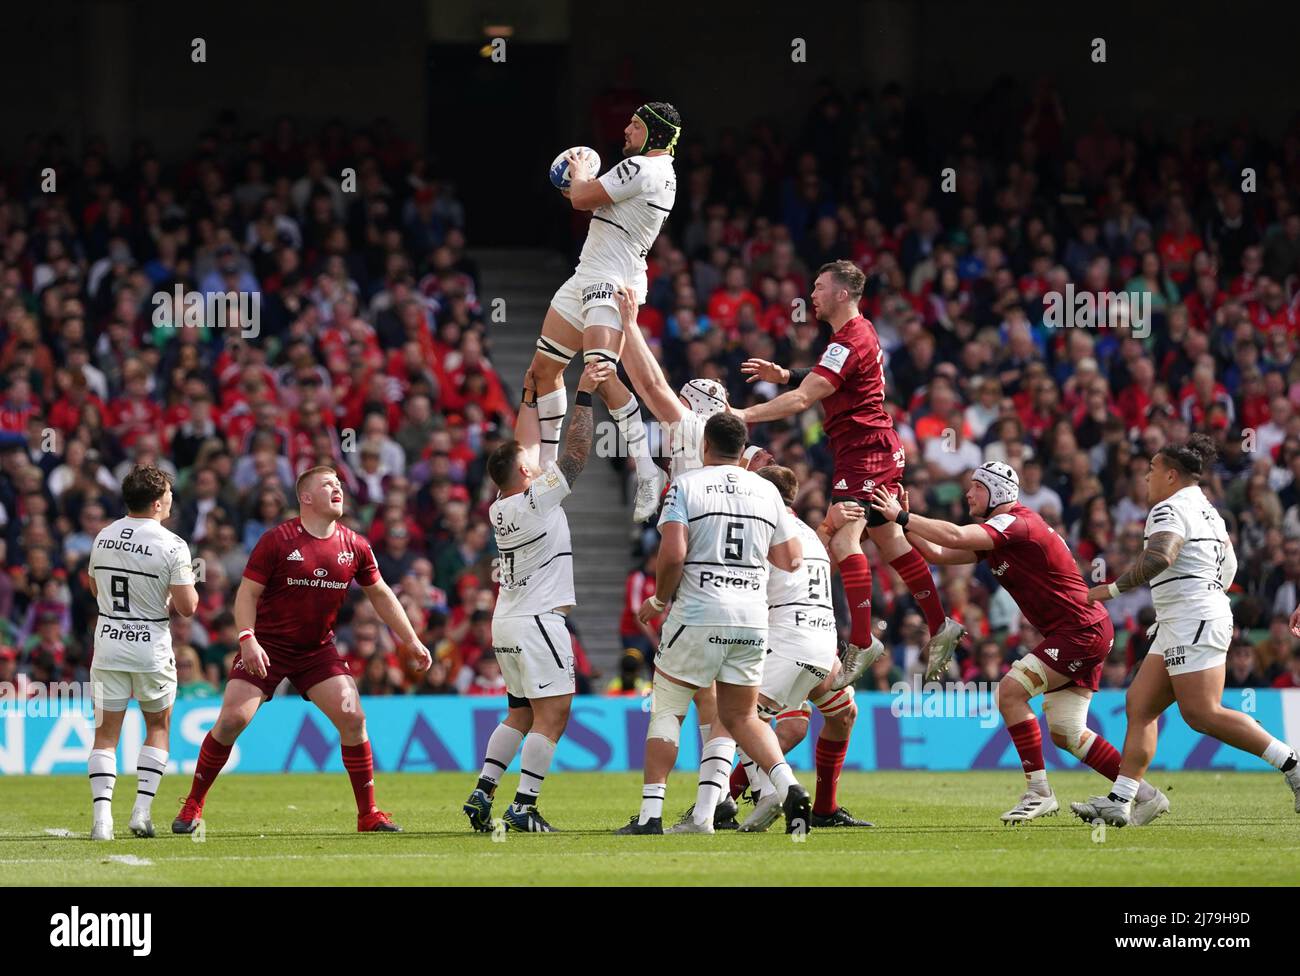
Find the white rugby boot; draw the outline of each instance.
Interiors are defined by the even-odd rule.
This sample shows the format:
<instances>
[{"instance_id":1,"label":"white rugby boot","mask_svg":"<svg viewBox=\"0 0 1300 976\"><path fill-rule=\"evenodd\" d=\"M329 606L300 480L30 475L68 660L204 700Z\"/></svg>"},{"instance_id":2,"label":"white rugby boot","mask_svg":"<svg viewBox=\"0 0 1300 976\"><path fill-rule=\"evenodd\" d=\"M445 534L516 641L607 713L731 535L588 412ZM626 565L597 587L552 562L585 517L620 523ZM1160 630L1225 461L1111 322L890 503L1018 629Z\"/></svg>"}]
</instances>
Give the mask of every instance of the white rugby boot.
<instances>
[{"instance_id":1,"label":"white rugby boot","mask_svg":"<svg viewBox=\"0 0 1300 976\"><path fill-rule=\"evenodd\" d=\"M1021 797L1016 806L1002 815L1000 819L1006 824L1017 824L1033 820L1041 817L1055 815L1059 809L1059 804L1053 792L1042 794L1032 790L1027 790Z\"/></svg>"},{"instance_id":2,"label":"white rugby boot","mask_svg":"<svg viewBox=\"0 0 1300 976\"><path fill-rule=\"evenodd\" d=\"M855 683L865 673L867 669L885 654L885 647L878 637L873 637L869 645L863 649L850 642L845 641L841 659L842 669L831 684L831 690L839 690Z\"/></svg>"},{"instance_id":3,"label":"white rugby boot","mask_svg":"<svg viewBox=\"0 0 1300 976\"><path fill-rule=\"evenodd\" d=\"M739 832L764 832L782 816L782 807L776 790L772 789L762 795L757 802L755 808L741 824L739 828Z\"/></svg>"},{"instance_id":4,"label":"white rugby boot","mask_svg":"<svg viewBox=\"0 0 1300 976\"><path fill-rule=\"evenodd\" d=\"M150 814L138 809L133 809L128 825L129 829L136 837L145 838L152 838L156 836L154 827L152 823Z\"/></svg>"},{"instance_id":5,"label":"white rugby boot","mask_svg":"<svg viewBox=\"0 0 1300 976\"><path fill-rule=\"evenodd\" d=\"M112 841L114 838L113 820L97 820L93 821L90 836L91 841Z\"/></svg>"},{"instance_id":6,"label":"white rugby boot","mask_svg":"<svg viewBox=\"0 0 1300 976\"><path fill-rule=\"evenodd\" d=\"M954 655L957 645L966 631L962 624L947 616L939 633L933 636L926 645L927 670L925 676L928 681L937 681L945 674Z\"/></svg>"},{"instance_id":7,"label":"white rugby boot","mask_svg":"<svg viewBox=\"0 0 1300 976\"><path fill-rule=\"evenodd\" d=\"M1146 826L1169 811L1170 805L1168 797L1161 791L1153 787L1155 793L1153 797L1144 801L1134 800L1132 806L1130 817L1130 823L1134 826Z\"/></svg>"},{"instance_id":8,"label":"white rugby boot","mask_svg":"<svg viewBox=\"0 0 1300 976\"><path fill-rule=\"evenodd\" d=\"M1071 804L1071 809L1080 819L1089 824L1094 824L1098 821L1119 828L1134 822L1132 804L1113 800L1108 796L1092 796L1088 801Z\"/></svg>"},{"instance_id":9,"label":"white rugby boot","mask_svg":"<svg viewBox=\"0 0 1300 976\"><path fill-rule=\"evenodd\" d=\"M654 475L648 478L638 478L633 517L634 522L640 523L645 522L654 515L659 505L667 480L666 476L662 470L656 468Z\"/></svg>"},{"instance_id":10,"label":"white rugby boot","mask_svg":"<svg viewBox=\"0 0 1300 976\"><path fill-rule=\"evenodd\" d=\"M1295 812L1300 815L1300 764L1298 764L1290 770L1282 773L1288 785L1293 791L1295 798Z\"/></svg>"}]
</instances>

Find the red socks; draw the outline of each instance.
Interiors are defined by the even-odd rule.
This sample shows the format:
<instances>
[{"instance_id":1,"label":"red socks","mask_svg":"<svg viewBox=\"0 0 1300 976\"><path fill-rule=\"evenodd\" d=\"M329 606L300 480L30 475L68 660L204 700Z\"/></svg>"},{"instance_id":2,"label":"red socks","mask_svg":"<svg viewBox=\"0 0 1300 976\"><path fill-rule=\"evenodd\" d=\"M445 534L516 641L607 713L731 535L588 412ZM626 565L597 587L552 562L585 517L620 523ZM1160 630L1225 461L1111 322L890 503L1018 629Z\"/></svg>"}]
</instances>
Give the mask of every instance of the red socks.
<instances>
[{"instance_id":1,"label":"red socks","mask_svg":"<svg viewBox=\"0 0 1300 976\"><path fill-rule=\"evenodd\" d=\"M208 732L202 742L189 797L200 805L204 802L207 793L227 761L233 746L220 743Z\"/></svg>"},{"instance_id":2,"label":"red socks","mask_svg":"<svg viewBox=\"0 0 1300 976\"><path fill-rule=\"evenodd\" d=\"M837 787L848 746L848 741L831 741L819 737L815 745L816 791L813 812L819 815L829 815L838 808L837 795Z\"/></svg>"},{"instance_id":3,"label":"red socks","mask_svg":"<svg viewBox=\"0 0 1300 976\"><path fill-rule=\"evenodd\" d=\"M1097 735L1083 761L1087 765L1112 782L1119 776L1121 761L1121 755L1107 740Z\"/></svg>"},{"instance_id":4,"label":"red socks","mask_svg":"<svg viewBox=\"0 0 1300 976\"><path fill-rule=\"evenodd\" d=\"M870 644L872 638L871 621L871 574L867 557L861 553L854 553L839 562L839 569L851 614L849 641L858 647L865 648Z\"/></svg>"},{"instance_id":5,"label":"red socks","mask_svg":"<svg viewBox=\"0 0 1300 976\"><path fill-rule=\"evenodd\" d=\"M745 769L741 763L737 762L732 771L729 782L729 793L732 799L737 799L747 789L749 784L747 774Z\"/></svg>"},{"instance_id":6,"label":"red socks","mask_svg":"<svg viewBox=\"0 0 1300 976\"><path fill-rule=\"evenodd\" d=\"M1032 716L1028 719L1007 728L1022 762L1022 768L1026 774L1045 769L1043 755L1041 735L1037 717Z\"/></svg>"},{"instance_id":7,"label":"red socks","mask_svg":"<svg viewBox=\"0 0 1300 976\"><path fill-rule=\"evenodd\" d=\"M934 583L929 566L916 550L909 548L907 552L890 563L909 589L925 616L930 634L935 635L942 629L945 619L945 614Z\"/></svg>"},{"instance_id":8,"label":"red socks","mask_svg":"<svg viewBox=\"0 0 1300 976\"><path fill-rule=\"evenodd\" d=\"M376 809L374 798L373 763L370 743L366 741L358 745L341 745L342 760L352 785L359 815L364 815Z\"/></svg>"}]
</instances>

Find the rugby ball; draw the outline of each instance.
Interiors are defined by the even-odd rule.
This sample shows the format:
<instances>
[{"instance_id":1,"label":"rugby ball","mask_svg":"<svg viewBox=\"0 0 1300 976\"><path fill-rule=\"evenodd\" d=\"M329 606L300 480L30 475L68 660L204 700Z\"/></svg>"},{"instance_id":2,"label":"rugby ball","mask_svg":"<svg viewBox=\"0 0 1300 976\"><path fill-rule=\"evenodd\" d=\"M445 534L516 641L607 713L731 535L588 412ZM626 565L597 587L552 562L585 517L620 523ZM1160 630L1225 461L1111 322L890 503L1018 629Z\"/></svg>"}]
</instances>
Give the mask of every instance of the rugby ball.
<instances>
[{"instance_id":1,"label":"rugby ball","mask_svg":"<svg viewBox=\"0 0 1300 976\"><path fill-rule=\"evenodd\" d=\"M571 182L568 162L566 157L571 153L582 158L589 159L592 163L590 171L593 176L599 173L601 162L599 155L595 150L584 146L570 148L558 155L552 163L549 170L549 177L552 184L557 188L563 190L569 188Z\"/></svg>"}]
</instances>

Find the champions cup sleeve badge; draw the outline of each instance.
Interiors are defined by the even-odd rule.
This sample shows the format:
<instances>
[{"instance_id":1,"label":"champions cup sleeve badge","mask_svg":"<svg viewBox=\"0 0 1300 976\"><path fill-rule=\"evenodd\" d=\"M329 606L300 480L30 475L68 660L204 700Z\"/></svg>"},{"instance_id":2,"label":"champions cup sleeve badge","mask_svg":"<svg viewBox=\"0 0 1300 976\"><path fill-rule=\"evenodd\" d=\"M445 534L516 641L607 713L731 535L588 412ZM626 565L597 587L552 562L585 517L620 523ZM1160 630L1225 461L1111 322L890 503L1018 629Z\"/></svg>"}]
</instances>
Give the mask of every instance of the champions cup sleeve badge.
<instances>
[{"instance_id":1,"label":"champions cup sleeve badge","mask_svg":"<svg viewBox=\"0 0 1300 976\"><path fill-rule=\"evenodd\" d=\"M826 349L819 364L833 370L838 374L842 368L850 351L848 347L837 343L831 343Z\"/></svg>"}]
</instances>

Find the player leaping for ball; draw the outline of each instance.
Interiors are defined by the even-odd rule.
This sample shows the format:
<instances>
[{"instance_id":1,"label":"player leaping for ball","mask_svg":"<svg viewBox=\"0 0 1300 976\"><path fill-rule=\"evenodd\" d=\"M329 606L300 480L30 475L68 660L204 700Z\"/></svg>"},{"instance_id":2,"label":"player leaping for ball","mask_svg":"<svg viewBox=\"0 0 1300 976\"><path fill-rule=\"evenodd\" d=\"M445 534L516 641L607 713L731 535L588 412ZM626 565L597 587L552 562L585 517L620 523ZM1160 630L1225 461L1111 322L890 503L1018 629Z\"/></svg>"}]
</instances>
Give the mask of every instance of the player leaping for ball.
<instances>
[{"instance_id":1,"label":"player leaping for ball","mask_svg":"<svg viewBox=\"0 0 1300 976\"><path fill-rule=\"evenodd\" d=\"M905 492L901 499L877 486L871 504L886 519L906 530L923 557L933 564L970 564L984 559L1044 641L1014 664L998 685L998 706L1021 760L1028 786L1016 805L1000 817L1004 823L1015 824L1057 813L1060 806L1048 783L1038 720L1028 705L1033 696L1044 694L1043 710L1053 742L1113 782L1119 774L1120 755L1108 741L1087 728L1086 719L1092 693L1098 689L1102 667L1113 644L1114 630L1107 614L1088 600L1088 591L1068 546L1036 512L1018 503L1019 478L1008 464L991 460L975 470L965 496L970 514L981 523L961 526L908 512ZM1144 783L1137 813L1143 824L1169 809L1165 795Z\"/></svg>"},{"instance_id":2,"label":"player leaping for ball","mask_svg":"<svg viewBox=\"0 0 1300 976\"><path fill-rule=\"evenodd\" d=\"M375 803L373 759L358 691L346 662L338 653L332 627L352 580L357 582L418 670L427 670L432 659L415 632L406 612L380 574L371 546L364 537L339 523L344 513L344 492L335 468L317 465L300 475L295 488L301 514L262 534L251 554L236 594L234 610L241 652L230 673L219 715L202 742L191 790L171 827L175 834L189 834L199 826L207 793L227 761L235 741L283 679L288 678L298 692L323 711L339 732L342 760L355 794L358 832L393 832L401 830Z\"/></svg>"},{"instance_id":3,"label":"player leaping for ball","mask_svg":"<svg viewBox=\"0 0 1300 976\"><path fill-rule=\"evenodd\" d=\"M567 406L563 371L580 349L585 361L602 360L617 364L623 347L615 289L624 282L630 283L639 305L646 300L646 258L672 208L677 187L672 154L681 130L680 118L673 105L655 101L637 109L625 130L624 160L600 177L589 171L589 159L569 155L570 183L567 193L574 209L592 211L592 219L576 271L556 292L545 317L530 370L535 378L542 447L539 460L542 467L555 460ZM604 385L597 391L609 408L634 459L638 480L634 517L641 522L651 517L657 508L665 483L664 475L650 457L639 405L625 388L626 398Z\"/></svg>"},{"instance_id":4,"label":"player leaping for ball","mask_svg":"<svg viewBox=\"0 0 1300 976\"><path fill-rule=\"evenodd\" d=\"M1186 445L1165 445L1152 457L1146 483L1150 508L1145 529L1145 547L1132 567L1113 582L1092 587L1088 598L1100 602L1149 583L1156 616L1152 645L1126 695L1127 731L1120 771L1110 794L1070 805L1077 816L1090 823L1100 820L1117 827L1140 822L1140 781L1154 757L1159 717L1174 701L1191 729L1261 758L1282 772L1295 797L1295 811L1300 814L1300 769L1295 751L1245 714L1222 705L1227 653L1233 632L1232 609L1225 591L1236 576L1237 560L1223 520L1198 484L1218 453L1211 438L1196 433Z\"/></svg>"},{"instance_id":5,"label":"player leaping for ball","mask_svg":"<svg viewBox=\"0 0 1300 976\"><path fill-rule=\"evenodd\" d=\"M576 604L570 529L562 504L585 466L593 440L592 393L614 368L611 363L593 362L584 367L564 454L543 469L534 465L522 442L514 439L496 449L488 459L488 471L500 493L488 511L500 556L498 571L500 591L492 619L492 643L507 686L508 713L489 738L479 781L462 808L475 831L492 830L491 807L499 779L520 750L520 785L502 820L510 830L551 833L553 829L536 808L557 745L567 725L575 687L573 643L565 624L566 615ZM531 441L536 437L536 408L526 400L521 410L518 434Z\"/></svg>"},{"instance_id":6,"label":"player leaping for ball","mask_svg":"<svg viewBox=\"0 0 1300 976\"><path fill-rule=\"evenodd\" d=\"M821 401L825 414L824 426L834 457L832 501L856 501L866 510L875 487L898 493L905 463L905 454L885 406L884 355L873 325L858 312L866 277L852 261L838 260L820 268L811 296L814 315L830 325L834 336L815 367L791 370L761 359L748 359L741 368L753 382L798 383L797 388L768 401L735 412L750 425L798 415ZM837 689L854 683L885 650L871 628L871 573L860 539L864 529L885 560L897 571L925 615L931 636L927 646L927 676L937 680L946 670L964 630L958 622L946 617L929 568L897 526L883 521L878 513L869 509L867 519L849 522L832 538L831 555L838 565L851 612L850 637L843 654L844 669L836 680Z\"/></svg>"}]
</instances>

